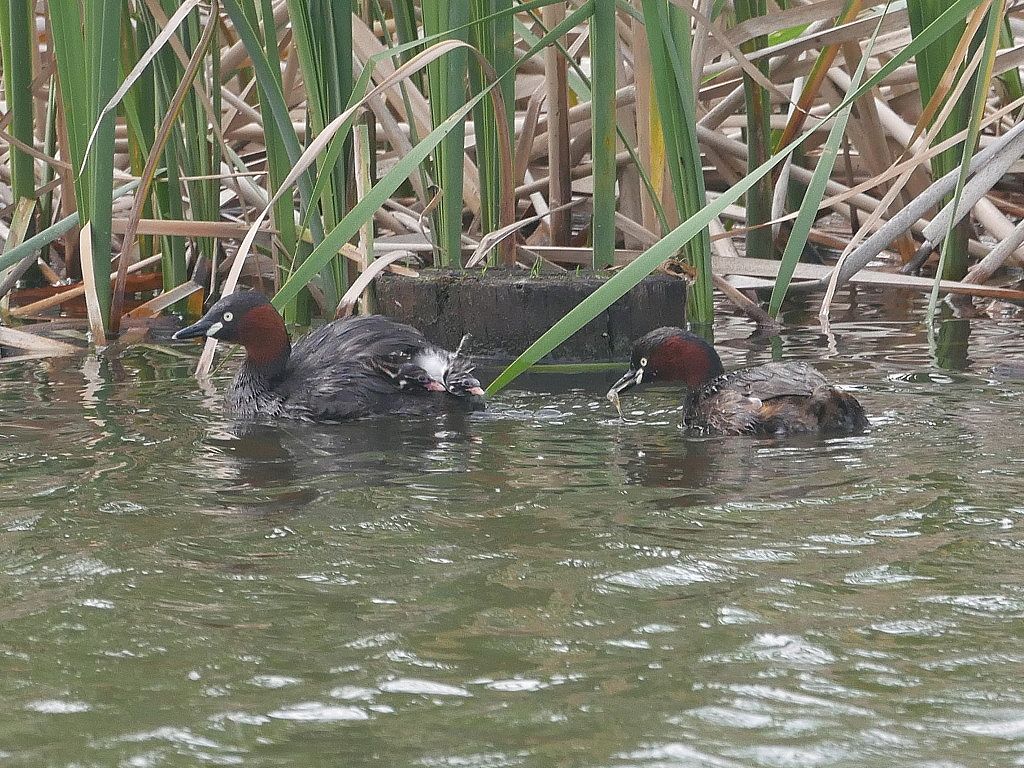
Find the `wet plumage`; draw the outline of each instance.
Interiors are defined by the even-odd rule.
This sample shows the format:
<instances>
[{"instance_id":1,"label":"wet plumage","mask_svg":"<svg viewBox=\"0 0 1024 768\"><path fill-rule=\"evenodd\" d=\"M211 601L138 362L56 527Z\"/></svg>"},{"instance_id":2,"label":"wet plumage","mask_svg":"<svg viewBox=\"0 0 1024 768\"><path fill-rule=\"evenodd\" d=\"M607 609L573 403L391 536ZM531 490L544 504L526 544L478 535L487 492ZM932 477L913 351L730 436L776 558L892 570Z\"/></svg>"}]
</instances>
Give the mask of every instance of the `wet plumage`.
<instances>
[{"instance_id":1,"label":"wet plumage","mask_svg":"<svg viewBox=\"0 0 1024 768\"><path fill-rule=\"evenodd\" d=\"M174 335L176 339L207 336L244 345L247 354L227 394L228 406L236 415L295 418L316 421L338 421L378 414L412 415L439 412L452 408L479 409L482 404L478 385L472 392L454 392L445 388L444 374L454 363L461 370L472 366L466 359L429 343L417 329L380 316L365 316L333 321L310 332L291 346L282 320L263 295L252 291L230 295L217 302L200 321Z\"/></svg>"},{"instance_id":2,"label":"wet plumage","mask_svg":"<svg viewBox=\"0 0 1024 768\"><path fill-rule=\"evenodd\" d=\"M636 384L653 381L680 381L687 384L688 390L684 403L684 425L694 431L713 434L775 436L813 432L850 433L862 430L869 426L864 410L855 397L832 386L820 372L804 362L776 362L726 373L716 352L707 342L695 335L677 328L661 328L636 341L629 369L608 393L610 399Z\"/></svg>"}]
</instances>

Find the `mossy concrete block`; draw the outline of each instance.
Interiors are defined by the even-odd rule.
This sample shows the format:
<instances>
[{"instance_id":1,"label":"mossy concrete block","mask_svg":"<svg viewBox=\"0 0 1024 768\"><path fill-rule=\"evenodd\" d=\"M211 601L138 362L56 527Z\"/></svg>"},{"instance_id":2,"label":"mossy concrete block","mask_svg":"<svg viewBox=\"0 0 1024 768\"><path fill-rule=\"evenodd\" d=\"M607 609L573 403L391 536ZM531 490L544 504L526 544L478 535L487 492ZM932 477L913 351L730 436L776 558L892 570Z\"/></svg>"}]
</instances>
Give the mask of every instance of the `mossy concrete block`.
<instances>
[{"instance_id":1,"label":"mossy concrete block","mask_svg":"<svg viewBox=\"0 0 1024 768\"><path fill-rule=\"evenodd\" d=\"M431 341L453 349L465 333L473 334L469 350L473 357L504 361L516 357L568 312L604 284L605 278L589 274L527 276L523 273L489 269L486 273L424 270L417 279L387 274L377 280L377 295L381 313L419 328ZM547 362L579 362L627 359L634 340L660 326L683 326L685 319L686 285L681 279L658 274L645 279L548 356Z\"/></svg>"}]
</instances>

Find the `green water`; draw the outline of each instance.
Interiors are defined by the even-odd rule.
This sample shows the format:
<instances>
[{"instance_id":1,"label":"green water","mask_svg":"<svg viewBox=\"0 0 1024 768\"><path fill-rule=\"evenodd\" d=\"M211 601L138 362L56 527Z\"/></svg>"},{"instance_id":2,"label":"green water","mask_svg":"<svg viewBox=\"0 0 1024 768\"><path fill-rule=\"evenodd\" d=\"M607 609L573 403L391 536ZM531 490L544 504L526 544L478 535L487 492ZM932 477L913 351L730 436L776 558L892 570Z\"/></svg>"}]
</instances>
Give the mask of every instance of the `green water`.
<instances>
[{"instance_id":1,"label":"green water","mask_svg":"<svg viewBox=\"0 0 1024 768\"><path fill-rule=\"evenodd\" d=\"M677 393L663 388L624 400L630 423L621 424L601 395L614 376L537 376L498 397L487 414L462 418L245 428L224 418L217 395L199 390L185 361L156 349L0 366L0 766L593 766L655 768L670 766L1004 766L1024 764L1024 449L1024 382L997 380L991 366L1024 355L1020 320L951 321L944 328L941 366L930 353L924 331L900 310L880 305L851 309L829 337L810 327L788 332L773 348L786 359L812 359L835 380L855 387L875 426L864 436L822 440L685 439L678 431ZM726 367L768 361L773 346L748 338L748 324L730 319L717 332Z\"/></svg>"}]
</instances>

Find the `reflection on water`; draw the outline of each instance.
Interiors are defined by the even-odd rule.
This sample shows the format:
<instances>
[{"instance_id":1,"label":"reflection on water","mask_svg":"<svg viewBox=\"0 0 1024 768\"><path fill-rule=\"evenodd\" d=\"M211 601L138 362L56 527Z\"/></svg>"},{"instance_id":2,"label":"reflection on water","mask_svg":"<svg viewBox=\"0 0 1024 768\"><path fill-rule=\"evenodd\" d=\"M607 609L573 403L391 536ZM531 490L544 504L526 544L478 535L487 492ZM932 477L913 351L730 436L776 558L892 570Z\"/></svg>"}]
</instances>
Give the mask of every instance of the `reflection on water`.
<instances>
[{"instance_id":1,"label":"reflection on water","mask_svg":"<svg viewBox=\"0 0 1024 768\"><path fill-rule=\"evenodd\" d=\"M784 359L814 359L834 380L855 389L874 425L864 436L792 441L686 438L679 432L678 392L660 387L623 401L628 420L620 422L601 395L615 376L531 376L527 388L505 392L486 414L331 425L244 425L223 418L218 399L188 378L191 362L155 347L84 359L34 361L0 367L0 763L5 765L514 766L770 766L1013 765L1024 756L1024 683L1019 682L1024 498L1020 380L999 374L1024 358L1024 338L1017 320L947 320L937 328L932 351L923 327L907 319L905 298L889 294L838 313L830 336L806 327L774 340L751 337L745 322L729 321L716 334L727 367ZM814 314L796 305L787 321Z\"/></svg>"}]
</instances>

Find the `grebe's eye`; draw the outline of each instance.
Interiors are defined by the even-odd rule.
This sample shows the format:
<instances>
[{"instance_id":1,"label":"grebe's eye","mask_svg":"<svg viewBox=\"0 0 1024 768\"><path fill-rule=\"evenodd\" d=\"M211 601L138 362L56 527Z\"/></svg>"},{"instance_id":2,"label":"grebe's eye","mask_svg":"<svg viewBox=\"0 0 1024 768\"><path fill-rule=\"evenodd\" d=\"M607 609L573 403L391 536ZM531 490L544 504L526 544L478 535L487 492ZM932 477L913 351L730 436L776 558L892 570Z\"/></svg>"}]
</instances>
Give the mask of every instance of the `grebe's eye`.
<instances>
[{"instance_id":1,"label":"grebe's eye","mask_svg":"<svg viewBox=\"0 0 1024 768\"><path fill-rule=\"evenodd\" d=\"M223 314L222 318L224 322L231 322L233 319L233 313L229 311Z\"/></svg>"},{"instance_id":2,"label":"grebe's eye","mask_svg":"<svg viewBox=\"0 0 1024 768\"><path fill-rule=\"evenodd\" d=\"M645 368L648 364L648 359L645 357L640 359L640 366L641 368Z\"/></svg>"}]
</instances>

